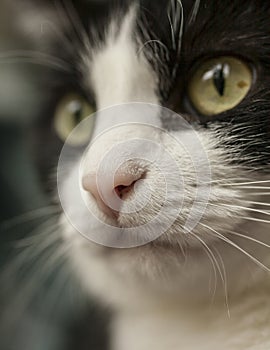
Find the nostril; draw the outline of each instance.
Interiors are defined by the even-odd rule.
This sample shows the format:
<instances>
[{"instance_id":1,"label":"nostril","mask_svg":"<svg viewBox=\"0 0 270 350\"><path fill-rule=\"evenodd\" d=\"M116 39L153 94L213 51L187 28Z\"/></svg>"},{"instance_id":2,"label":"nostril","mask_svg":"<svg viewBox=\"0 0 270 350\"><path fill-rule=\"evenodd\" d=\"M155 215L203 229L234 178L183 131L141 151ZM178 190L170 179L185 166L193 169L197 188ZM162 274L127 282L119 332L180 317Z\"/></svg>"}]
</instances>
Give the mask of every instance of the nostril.
<instances>
[{"instance_id":1,"label":"nostril","mask_svg":"<svg viewBox=\"0 0 270 350\"><path fill-rule=\"evenodd\" d=\"M122 199L128 195L130 195L134 190L134 185L136 181L134 181L131 185L127 186L123 185L119 185L114 189L119 198Z\"/></svg>"},{"instance_id":2,"label":"nostril","mask_svg":"<svg viewBox=\"0 0 270 350\"><path fill-rule=\"evenodd\" d=\"M120 169L115 175L112 182L105 174L100 174L98 178L96 173L87 174L83 176L82 181L82 185L83 189L91 194L94 198L98 206L105 214L114 218L118 216L119 212L121 212L121 200L124 200L134 193L134 187L140 180L144 179L146 174L141 172L135 171L127 171L127 169Z\"/></svg>"}]
</instances>

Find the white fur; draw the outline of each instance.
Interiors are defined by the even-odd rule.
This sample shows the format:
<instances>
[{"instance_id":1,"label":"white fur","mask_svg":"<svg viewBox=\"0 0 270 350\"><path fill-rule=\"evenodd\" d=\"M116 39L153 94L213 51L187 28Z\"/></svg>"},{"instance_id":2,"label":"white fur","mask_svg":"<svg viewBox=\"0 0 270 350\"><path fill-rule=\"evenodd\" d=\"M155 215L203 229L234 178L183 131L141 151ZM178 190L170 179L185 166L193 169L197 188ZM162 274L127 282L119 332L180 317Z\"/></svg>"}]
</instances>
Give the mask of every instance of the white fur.
<instances>
[{"instance_id":1,"label":"white fur","mask_svg":"<svg viewBox=\"0 0 270 350\"><path fill-rule=\"evenodd\" d=\"M218 238L215 230L230 239L266 265L270 261L267 249L254 242L229 235L232 230L270 244L269 224L245 220L241 217L253 217L256 213L248 209L246 201L261 201L261 196L255 197L251 191L235 184L265 179L259 174L251 177L239 166L232 166L226 150L217 147L217 140L213 130L196 130L208 157L212 173L212 181L209 203L200 223L211 227L214 231L198 224L192 233L200 239L184 233L182 228L194 197L195 174L190 159L180 151L171 138L127 126L120 134L116 130L99 138L97 143L90 147L86 156L84 172L95 171L99 161L112 146L133 136L156 140L172 153L175 160L184 173L186 194L184 210L172 227L152 244L127 250L107 248L91 243L76 232L62 214L61 222L67 239L74 242L70 257L74 270L89 293L112 307L116 313L113 325L112 350L146 350L183 349L188 350L241 349L266 350L270 348L270 320L269 275L240 251ZM131 12L124 20L121 32L117 38L110 30L106 45L95 52L88 67L88 81L94 87L99 109L122 103L136 101L158 103L156 92L157 78L142 54L136 56L136 47L131 40L135 14ZM158 197L162 198L162 181L156 168L148 166L148 176ZM78 209L75 195L70 188L72 173L63 187L74 211ZM95 136L112 126L113 122L101 116L99 121L97 117ZM122 224L131 225L140 224L141 215L127 216L121 215ZM207 249L200 240L204 241L217 259L220 269L216 268L216 277ZM97 207L93 198L87 194L87 199L94 212L102 220L107 220ZM152 215L155 210L150 204L143 213L144 218ZM169 184L175 191L179 190L177 181ZM183 131L175 132L174 137L182 139ZM159 127L161 122L153 117L153 123ZM180 250L180 245L187 249L187 256ZM168 202L168 208L173 208L176 203ZM117 123L126 121L115 116ZM80 213L81 221L88 213ZM265 196L262 201L269 203L269 198ZM266 218L261 213L258 218Z\"/></svg>"},{"instance_id":2,"label":"white fur","mask_svg":"<svg viewBox=\"0 0 270 350\"><path fill-rule=\"evenodd\" d=\"M90 69L90 75L89 79L90 85L95 87L96 99L99 109L105 108L117 104L129 102L139 102L158 103L158 99L155 93L157 78L150 68L149 65L143 55L137 55L135 43L131 40L134 33L135 14L133 9L124 19L119 36L116 35L116 29L117 25L113 21L109 28L107 38L105 45L92 54L93 58L90 62L89 68L88 56L84 57L86 64L86 68Z\"/></svg>"}]
</instances>

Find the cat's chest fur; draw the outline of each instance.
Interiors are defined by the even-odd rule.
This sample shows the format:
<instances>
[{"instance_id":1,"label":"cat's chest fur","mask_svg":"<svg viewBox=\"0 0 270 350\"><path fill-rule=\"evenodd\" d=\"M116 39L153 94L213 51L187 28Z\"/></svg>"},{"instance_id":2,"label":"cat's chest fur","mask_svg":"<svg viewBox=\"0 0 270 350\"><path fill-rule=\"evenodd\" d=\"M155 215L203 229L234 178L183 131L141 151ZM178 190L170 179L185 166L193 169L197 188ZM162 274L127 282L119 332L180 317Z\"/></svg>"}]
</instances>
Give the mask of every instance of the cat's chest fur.
<instances>
[{"instance_id":1,"label":"cat's chest fur","mask_svg":"<svg viewBox=\"0 0 270 350\"><path fill-rule=\"evenodd\" d=\"M151 349L160 350L167 349L176 350L181 349L190 350L201 349L199 350L230 349L240 350L249 349L255 350L264 349L268 349L270 345L269 336L269 324L270 320L268 310L265 310L270 306L265 303L265 294L262 299L257 298L253 302L244 300L238 301L243 305L240 310L232 307L230 317L223 308L217 309L207 310L197 307L192 310L186 311L180 308L175 308L172 310L164 309L160 309L145 311L136 311L120 315L116 319L113 328L114 332L113 339L113 349L122 350L126 349L133 350L142 350Z\"/></svg>"}]
</instances>

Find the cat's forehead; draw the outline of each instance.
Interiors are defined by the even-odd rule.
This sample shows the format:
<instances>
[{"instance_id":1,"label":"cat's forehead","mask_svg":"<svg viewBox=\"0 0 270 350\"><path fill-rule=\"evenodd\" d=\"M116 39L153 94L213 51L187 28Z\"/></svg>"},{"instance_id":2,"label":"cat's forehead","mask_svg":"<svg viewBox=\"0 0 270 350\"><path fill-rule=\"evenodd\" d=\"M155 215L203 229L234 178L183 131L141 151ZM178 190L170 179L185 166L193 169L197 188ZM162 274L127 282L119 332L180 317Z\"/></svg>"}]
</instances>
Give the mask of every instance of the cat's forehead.
<instances>
[{"instance_id":1,"label":"cat's forehead","mask_svg":"<svg viewBox=\"0 0 270 350\"><path fill-rule=\"evenodd\" d=\"M166 70L173 71L175 63L179 63L179 52L181 48L181 59L185 55L184 59L195 59L208 53L236 51L240 49L243 55L253 55L262 48L266 32L269 32L268 20L270 13L269 2L263 0L259 2L252 0L243 1L201 0L162 0L158 1L148 0L137 1L133 0L123 0L113 1L104 0L100 1L78 1L75 5L91 41L92 47L99 45L105 40L112 22L114 23L114 27L120 29L128 13L132 10L135 14L134 37L147 44L147 48L154 48L152 56L156 56L160 70L164 56L169 54L170 58L165 58ZM150 41L155 41L163 44L163 50L161 45L149 45Z\"/></svg>"},{"instance_id":2,"label":"cat's forehead","mask_svg":"<svg viewBox=\"0 0 270 350\"><path fill-rule=\"evenodd\" d=\"M252 0L243 1L201 0L162 0L158 1L148 0L83 0L67 2L63 5L59 2L51 3L40 0L36 4L31 0L27 0L31 5L25 9L25 4L18 4L19 18L23 18L23 25L27 30L27 36L31 35L46 43L53 47L57 54L67 57L71 53L66 50L65 44L61 37L63 33L74 43L75 40L83 50L82 28L90 42L89 49L102 45L107 35L112 21L116 29L120 29L127 14L132 8L136 14L134 30L134 37L140 37L142 41L156 40L161 42L168 50L171 57L175 55L174 49L179 39L181 25L184 34L181 39L181 49L192 56L194 49L197 55L212 51L232 50L237 47L239 39L245 42L252 52L261 46L266 31L269 31L269 2L265 0L258 1ZM166 53L159 51L160 57ZM174 64L169 59L169 65Z\"/></svg>"},{"instance_id":3,"label":"cat's forehead","mask_svg":"<svg viewBox=\"0 0 270 350\"><path fill-rule=\"evenodd\" d=\"M188 117L193 117L194 111L183 105L187 96L187 86L195 64L201 64L204 60L212 57L237 56L255 65L256 81L248 98L232 110L223 113L221 117L228 123L232 121L236 124L251 124L253 128L245 129L245 135L250 131L250 138L266 129L269 134L268 100L269 62L270 53L269 46L270 29L269 24L270 9L269 1L263 0L258 1L252 0L241 1L221 0L163 0L159 1L147 0L136 1L132 0L79 0L81 1L54 2L51 6L48 15L36 5L35 16L29 12L25 22L25 27L31 25L31 33L37 37L38 45L50 49L54 56L62 58L74 68L70 76L79 88L91 101L95 101L98 108L125 102L149 102L160 103L179 113L186 113ZM177 130L178 126L171 119L165 122L165 128ZM63 79L54 78L50 81L62 83ZM261 112L261 101L263 101L264 108ZM31 9L35 6L32 0L27 0L32 2ZM217 120L213 117L213 122L217 124ZM256 151L257 146L252 145L253 149ZM64 81L65 90L68 86ZM46 2L40 0L37 4ZM55 77L55 70L51 75ZM47 1L44 10L48 7ZM238 138L239 132L235 132Z\"/></svg>"},{"instance_id":4,"label":"cat's forehead","mask_svg":"<svg viewBox=\"0 0 270 350\"><path fill-rule=\"evenodd\" d=\"M253 0L242 2L236 2L216 0L162 0L158 2L149 0L133 1L108 1L104 0L100 2L94 1L84 1L76 3L77 8L83 19L91 44L91 50L96 52L95 48L108 44L108 39L112 34L116 37L120 35L120 31L127 27L123 24L128 16L131 33L130 39L138 46L138 53L142 46L145 55L160 78L159 85L161 95L166 99L174 82L176 72L179 65L188 61L193 61L210 53L213 55L228 52L234 54L241 51L244 56L261 56L261 46L265 36L265 32L269 30L267 25L269 9L269 4L265 1L260 2L261 7L265 7L265 11L258 10L258 3Z\"/></svg>"},{"instance_id":5,"label":"cat's forehead","mask_svg":"<svg viewBox=\"0 0 270 350\"><path fill-rule=\"evenodd\" d=\"M107 22L109 17L116 16L118 23L121 23L122 15L128 11L132 6L138 8L138 17L142 12L149 20L148 25L153 25L157 31L163 31L168 14L171 7L172 15L177 13L177 6L181 6L184 13L185 24L188 24L192 18L192 24L196 24L196 18L198 23L204 18L196 16L202 14L205 18L205 20L209 20L209 15L211 19L218 18L225 19L228 21L234 21L236 16L243 15L238 24L241 28L244 18L247 22L251 19L256 22L262 17L269 13L269 3L265 0L258 1L252 0L243 1L215 0L161 0L157 1L149 0L112 0L92 0L88 1L84 0L74 2L74 6L80 15L84 22L91 26L98 24L95 20L98 18L100 26L107 24L101 21L103 17ZM258 11L254 17L254 8L263 9L266 11Z\"/></svg>"}]
</instances>

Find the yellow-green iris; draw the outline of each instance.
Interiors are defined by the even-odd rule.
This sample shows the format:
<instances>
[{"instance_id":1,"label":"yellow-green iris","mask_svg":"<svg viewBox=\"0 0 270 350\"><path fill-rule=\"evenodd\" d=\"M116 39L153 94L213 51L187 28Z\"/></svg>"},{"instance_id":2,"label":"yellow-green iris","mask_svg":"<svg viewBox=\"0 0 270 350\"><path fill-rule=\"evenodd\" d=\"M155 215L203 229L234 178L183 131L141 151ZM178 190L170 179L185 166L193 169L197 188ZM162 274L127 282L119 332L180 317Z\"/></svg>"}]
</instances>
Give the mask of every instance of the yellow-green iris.
<instances>
[{"instance_id":1,"label":"yellow-green iris","mask_svg":"<svg viewBox=\"0 0 270 350\"><path fill-rule=\"evenodd\" d=\"M246 96L251 88L253 77L252 72L248 65L240 59L233 57L228 57L224 56L207 60L197 68L190 81L188 88L188 92L191 103L200 114L208 116L216 115L236 107Z\"/></svg>"},{"instance_id":2,"label":"yellow-green iris","mask_svg":"<svg viewBox=\"0 0 270 350\"><path fill-rule=\"evenodd\" d=\"M66 141L73 146L80 146L90 141L90 139L94 125L94 118L90 117L95 111L95 109L86 99L79 95L74 93L71 93L64 96L59 102L55 112L54 125L56 132L61 140L65 142ZM87 123L80 123L87 118L88 117ZM76 127L76 131L72 133L72 132Z\"/></svg>"}]
</instances>

